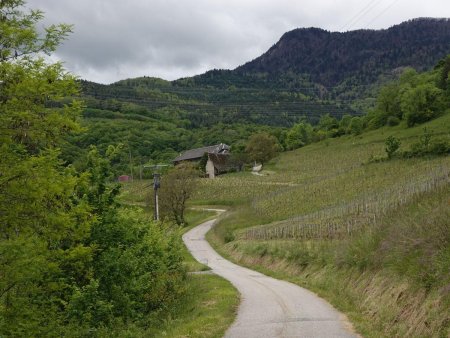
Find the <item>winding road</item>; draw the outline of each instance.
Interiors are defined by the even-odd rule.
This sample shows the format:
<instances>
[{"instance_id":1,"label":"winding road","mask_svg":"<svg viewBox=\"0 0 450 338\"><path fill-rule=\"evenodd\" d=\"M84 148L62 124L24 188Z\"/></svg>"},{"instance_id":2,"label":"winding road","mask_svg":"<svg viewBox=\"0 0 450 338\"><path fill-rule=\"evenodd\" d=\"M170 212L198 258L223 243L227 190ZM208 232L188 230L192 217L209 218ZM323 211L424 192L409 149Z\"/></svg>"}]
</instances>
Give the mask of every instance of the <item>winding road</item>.
<instances>
[{"instance_id":1,"label":"winding road","mask_svg":"<svg viewBox=\"0 0 450 338\"><path fill-rule=\"evenodd\" d=\"M344 316L325 301L313 293L294 284L269 277L257 272L237 265L225 259L215 252L205 239L205 235L214 224L215 220L211 220L196 227L184 234L183 240L191 253L198 261L209 266L214 273L228 280L237 288L241 295L241 301L236 320L226 333L225 337L241 338L286 337L360 337L351 331L351 326Z\"/></svg>"}]
</instances>

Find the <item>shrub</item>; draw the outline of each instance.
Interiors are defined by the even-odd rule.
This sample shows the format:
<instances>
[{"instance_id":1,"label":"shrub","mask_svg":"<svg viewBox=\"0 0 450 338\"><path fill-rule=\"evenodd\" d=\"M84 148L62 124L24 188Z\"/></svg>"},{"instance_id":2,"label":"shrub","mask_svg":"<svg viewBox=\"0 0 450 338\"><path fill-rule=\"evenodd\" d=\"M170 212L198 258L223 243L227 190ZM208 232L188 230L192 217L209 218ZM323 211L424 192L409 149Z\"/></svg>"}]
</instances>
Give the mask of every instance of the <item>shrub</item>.
<instances>
[{"instance_id":1,"label":"shrub","mask_svg":"<svg viewBox=\"0 0 450 338\"><path fill-rule=\"evenodd\" d=\"M387 154L389 159L393 157L395 153L399 148L401 144L400 140L395 137L391 135L391 136L388 137L385 142L385 150Z\"/></svg>"},{"instance_id":2,"label":"shrub","mask_svg":"<svg viewBox=\"0 0 450 338\"><path fill-rule=\"evenodd\" d=\"M387 120L387 125L390 126L395 126L399 124L400 123L400 119L399 118L394 116L390 116Z\"/></svg>"},{"instance_id":3,"label":"shrub","mask_svg":"<svg viewBox=\"0 0 450 338\"><path fill-rule=\"evenodd\" d=\"M358 135L362 133L363 129L363 122L361 118L357 117L353 117L351 120L348 129L349 127L349 133L353 134L354 135Z\"/></svg>"},{"instance_id":4,"label":"shrub","mask_svg":"<svg viewBox=\"0 0 450 338\"><path fill-rule=\"evenodd\" d=\"M405 91L402 96L402 107L403 115L409 127L428 121L439 116L442 108L442 90L436 87L431 83L426 83Z\"/></svg>"}]
</instances>

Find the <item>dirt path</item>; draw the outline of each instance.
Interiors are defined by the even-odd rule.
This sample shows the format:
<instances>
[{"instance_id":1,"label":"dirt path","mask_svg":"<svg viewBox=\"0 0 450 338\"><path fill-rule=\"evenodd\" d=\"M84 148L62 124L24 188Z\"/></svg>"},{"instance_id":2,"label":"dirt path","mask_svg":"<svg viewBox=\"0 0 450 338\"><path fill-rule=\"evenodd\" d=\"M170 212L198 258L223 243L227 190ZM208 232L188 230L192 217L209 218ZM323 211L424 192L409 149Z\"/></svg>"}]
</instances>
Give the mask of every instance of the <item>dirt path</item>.
<instances>
[{"instance_id":1,"label":"dirt path","mask_svg":"<svg viewBox=\"0 0 450 338\"><path fill-rule=\"evenodd\" d=\"M214 251L205 238L205 234L213 225L215 220L211 220L192 229L183 236L183 240L191 253L198 261L209 266L213 272L230 281L241 293L241 301L236 320L226 333L225 337L249 338L276 337L359 337L351 331L351 327L346 318L325 301L313 293L294 284L272 278L246 268L237 265L226 260Z\"/></svg>"}]
</instances>

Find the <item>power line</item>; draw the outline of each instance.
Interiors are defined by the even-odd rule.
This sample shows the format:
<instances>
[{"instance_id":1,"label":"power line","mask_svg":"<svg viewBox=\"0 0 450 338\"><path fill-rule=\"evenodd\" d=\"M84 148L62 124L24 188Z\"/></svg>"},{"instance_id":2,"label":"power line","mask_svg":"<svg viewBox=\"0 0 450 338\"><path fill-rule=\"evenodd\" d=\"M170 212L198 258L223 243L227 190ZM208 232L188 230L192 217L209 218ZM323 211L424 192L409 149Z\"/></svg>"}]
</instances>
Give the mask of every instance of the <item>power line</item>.
<instances>
[{"instance_id":1,"label":"power line","mask_svg":"<svg viewBox=\"0 0 450 338\"><path fill-rule=\"evenodd\" d=\"M397 3L400 0L395 0L391 2L390 5L389 5L377 15L368 23L365 26L367 27L368 26L382 15Z\"/></svg>"},{"instance_id":2,"label":"power line","mask_svg":"<svg viewBox=\"0 0 450 338\"><path fill-rule=\"evenodd\" d=\"M371 0L355 15L345 24L337 30L339 31L343 30L346 26L350 25L355 19L369 8L373 3L377 1L378 0Z\"/></svg>"},{"instance_id":3,"label":"power line","mask_svg":"<svg viewBox=\"0 0 450 338\"><path fill-rule=\"evenodd\" d=\"M382 0L377 0L374 4L366 9L348 28L348 30L355 26L357 23L361 21L361 19L362 19L372 11L379 5Z\"/></svg>"}]
</instances>

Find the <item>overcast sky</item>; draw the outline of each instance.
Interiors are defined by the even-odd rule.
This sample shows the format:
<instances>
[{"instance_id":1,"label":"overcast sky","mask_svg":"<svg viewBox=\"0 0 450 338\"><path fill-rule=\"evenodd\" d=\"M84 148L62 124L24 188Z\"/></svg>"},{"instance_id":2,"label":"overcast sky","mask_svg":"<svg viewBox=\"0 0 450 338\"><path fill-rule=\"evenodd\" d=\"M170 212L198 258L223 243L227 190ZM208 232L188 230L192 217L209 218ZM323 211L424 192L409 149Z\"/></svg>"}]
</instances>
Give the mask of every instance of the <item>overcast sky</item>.
<instances>
[{"instance_id":1,"label":"overcast sky","mask_svg":"<svg viewBox=\"0 0 450 338\"><path fill-rule=\"evenodd\" d=\"M232 69L259 56L279 40L283 33L300 27L318 27L332 31L344 31L365 28L375 29L386 28L412 18L421 17L450 17L450 0L240 0L27 0L27 7L45 11L44 24L57 23L69 23L74 25L74 32L55 53L54 58L64 62L66 68L81 78L102 83L111 83L122 79L147 75L170 80L202 73L213 68Z\"/></svg>"}]
</instances>

